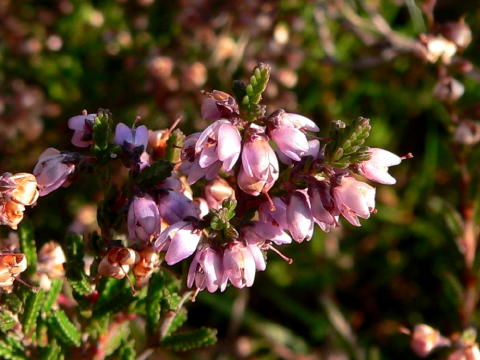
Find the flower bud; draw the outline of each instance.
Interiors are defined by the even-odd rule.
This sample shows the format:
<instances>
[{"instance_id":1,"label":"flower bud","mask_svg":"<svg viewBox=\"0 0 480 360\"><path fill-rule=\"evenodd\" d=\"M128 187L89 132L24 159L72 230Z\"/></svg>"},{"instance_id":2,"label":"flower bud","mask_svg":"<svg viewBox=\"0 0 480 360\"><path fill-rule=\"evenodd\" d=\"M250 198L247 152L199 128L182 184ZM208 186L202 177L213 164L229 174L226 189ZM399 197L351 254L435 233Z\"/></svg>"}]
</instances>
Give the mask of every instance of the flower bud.
<instances>
[{"instance_id":1,"label":"flower bud","mask_svg":"<svg viewBox=\"0 0 480 360\"><path fill-rule=\"evenodd\" d=\"M22 221L25 208L23 205L13 201L0 201L0 225L6 225L10 227L16 231L18 224Z\"/></svg>"},{"instance_id":2,"label":"flower bud","mask_svg":"<svg viewBox=\"0 0 480 360\"><path fill-rule=\"evenodd\" d=\"M210 208L218 209L222 204L224 200L229 199L235 199L235 193L234 189L230 186L228 182L220 178L218 178L209 182L205 187L205 198Z\"/></svg>"},{"instance_id":3,"label":"flower bud","mask_svg":"<svg viewBox=\"0 0 480 360\"><path fill-rule=\"evenodd\" d=\"M130 269L130 266L135 264L138 260L138 254L134 250L127 248L111 248L108 252L102 259L99 264L98 269L98 273L102 275L115 278L120 279L124 278Z\"/></svg>"},{"instance_id":4,"label":"flower bud","mask_svg":"<svg viewBox=\"0 0 480 360\"><path fill-rule=\"evenodd\" d=\"M97 115L93 113L94 114L86 114L86 110L84 114L72 117L68 121L68 127L72 130L74 130L74 134L71 141L73 145L84 148L90 146L93 142L93 126L95 119Z\"/></svg>"},{"instance_id":5,"label":"flower bud","mask_svg":"<svg viewBox=\"0 0 480 360\"><path fill-rule=\"evenodd\" d=\"M427 60L433 63L437 62L440 58L443 63L450 64L452 58L455 54L457 50L457 46L451 41L447 39L440 35L435 36L431 35L427 35L425 38L427 50Z\"/></svg>"},{"instance_id":6,"label":"flower bud","mask_svg":"<svg viewBox=\"0 0 480 360\"><path fill-rule=\"evenodd\" d=\"M459 49L464 50L470 43L472 39L472 33L470 28L465 22L463 18L456 22L450 22L443 24L439 26L439 30L442 34L446 38L454 43Z\"/></svg>"},{"instance_id":7,"label":"flower bud","mask_svg":"<svg viewBox=\"0 0 480 360\"><path fill-rule=\"evenodd\" d=\"M139 239L148 242L160 233L160 216L158 207L152 197L148 195L142 196L134 196L129 208L128 215L128 227L129 237L132 239Z\"/></svg>"},{"instance_id":8,"label":"flower bud","mask_svg":"<svg viewBox=\"0 0 480 360\"><path fill-rule=\"evenodd\" d=\"M43 152L34 168L33 173L35 175L40 191L40 196L44 196L57 189L64 184L75 169L75 163L78 162L77 154L71 153L63 153L53 148L48 148Z\"/></svg>"},{"instance_id":9,"label":"flower bud","mask_svg":"<svg viewBox=\"0 0 480 360\"><path fill-rule=\"evenodd\" d=\"M148 143L151 148L155 151L158 156L162 157L166 154L167 146L167 142L169 138L170 134L170 132L167 128L166 130L161 130L153 131L149 130L148 135Z\"/></svg>"},{"instance_id":10,"label":"flower bud","mask_svg":"<svg viewBox=\"0 0 480 360\"><path fill-rule=\"evenodd\" d=\"M202 102L201 109L202 118L207 120L214 121L221 119L226 119L235 118L239 117L239 109L237 104L234 98L228 94L222 91L214 90L213 92L204 94L207 96Z\"/></svg>"},{"instance_id":11,"label":"flower bud","mask_svg":"<svg viewBox=\"0 0 480 360\"><path fill-rule=\"evenodd\" d=\"M145 285L151 276L153 272L159 264L159 257L157 253L150 248L146 248L138 252L139 260L133 268L133 272L135 277L137 286L141 287L141 286Z\"/></svg>"},{"instance_id":12,"label":"flower bud","mask_svg":"<svg viewBox=\"0 0 480 360\"><path fill-rule=\"evenodd\" d=\"M441 101L451 103L459 99L463 94L465 89L462 83L455 79L451 77L446 77L439 80L435 86L433 91L435 97Z\"/></svg>"},{"instance_id":13,"label":"flower bud","mask_svg":"<svg viewBox=\"0 0 480 360\"><path fill-rule=\"evenodd\" d=\"M25 206L34 204L38 198L39 194L37 187L36 177L28 173L18 173L13 175L6 173L0 176L1 187L0 192L0 198L14 201ZM1 190L2 187L5 190Z\"/></svg>"},{"instance_id":14,"label":"flower bud","mask_svg":"<svg viewBox=\"0 0 480 360\"><path fill-rule=\"evenodd\" d=\"M355 226L361 226L358 217L368 219L375 206L375 188L365 183L356 180L350 176L343 176L339 185L334 187L333 192L336 205L341 214L345 217L345 219Z\"/></svg>"},{"instance_id":15,"label":"flower bud","mask_svg":"<svg viewBox=\"0 0 480 360\"><path fill-rule=\"evenodd\" d=\"M396 155L390 152L383 149L377 148L369 148L370 159L359 164L358 169L359 174L370 180L383 184L396 184L396 179L391 176L388 172L388 167L393 166L400 164L402 159Z\"/></svg>"},{"instance_id":16,"label":"flower bud","mask_svg":"<svg viewBox=\"0 0 480 360\"><path fill-rule=\"evenodd\" d=\"M474 145L480 141L480 124L477 122L469 120L463 120L457 127L455 131L454 138L456 142L461 144L468 145Z\"/></svg>"},{"instance_id":17,"label":"flower bud","mask_svg":"<svg viewBox=\"0 0 480 360\"><path fill-rule=\"evenodd\" d=\"M255 278L256 265L254 257L248 247L243 242L235 241L228 244L224 251L223 258L223 279L222 277L223 290L228 280L232 283L232 285L238 288L248 287L252 286Z\"/></svg>"},{"instance_id":18,"label":"flower bud","mask_svg":"<svg viewBox=\"0 0 480 360\"><path fill-rule=\"evenodd\" d=\"M9 294L13 288L14 281L19 274L26 270L27 266L27 261L25 255L21 253L0 253L0 288Z\"/></svg>"},{"instance_id":19,"label":"flower bud","mask_svg":"<svg viewBox=\"0 0 480 360\"><path fill-rule=\"evenodd\" d=\"M293 239L299 243L305 240L310 240L313 234L314 222L310 202L305 190L297 190L291 194L287 208L286 214L290 233Z\"/></svg>"},{"instance_id":20,"label":"flower bud","mask_svg":"<svg viewBox=\"0 0 480 360\"><path fill-rule=\"evenodd\" d=\"M425 357L429 355L436 347L447 345L449 344L449 340L441 336L440 332L425 324L420 324L415 326L412 336L410 344L411 347L418 357Z\"/></svg>"},{"instance_id":21,"label":"flower bud","mask_svg":"<svg viewBox=\"0 0 480 360\"><path fill-rule=\"evenodd\" d=\"M51 280L59 278L65 276L65 271L63 265L66 261L65 255L60 245L53 241L51 241L44 244L40 250L38 254L38 260L37 271L40 277L40 287L45 290L49 290L51 286Z\"/></svg>"}]
</instances>

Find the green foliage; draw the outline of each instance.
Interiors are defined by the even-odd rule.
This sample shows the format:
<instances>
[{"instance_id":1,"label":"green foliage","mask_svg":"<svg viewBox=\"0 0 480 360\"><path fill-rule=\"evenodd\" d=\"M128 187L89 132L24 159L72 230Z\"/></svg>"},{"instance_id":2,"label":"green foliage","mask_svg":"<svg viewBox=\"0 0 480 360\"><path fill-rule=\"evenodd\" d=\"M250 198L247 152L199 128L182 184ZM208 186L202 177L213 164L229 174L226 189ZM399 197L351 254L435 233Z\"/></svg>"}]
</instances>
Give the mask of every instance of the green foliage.
<instances>
[{"instance_id":1,"label":"green foliage","mask_svg":"<svg viewBox=\"0 0 480 360\"><path fill-rule=\"evenodd\" d=\"M45 291L39 291L35 292L31 292L26 301L25 308L24 312L23 312L21 321L23 326L23 331L25 335L29 336L32 332L36 326L38 317L45 298Z\"/></svg>"},{"instance_id":2,"label":"green foliage","mask_svg":"<svg viewBox=\"0 0 480 360\"><path fill-rule=\"evenodd\" d=\"M9 360L26 360L27 358L23 353L22 351L17 348L18 347L8 342L9 337L4 341L0 341L0 356L2 359Z\"/></svg>"},{"instance_id":3,"label":"green foliage","mask_svg":"<svg viewBox=\"0 0 480 360\"><path fill-rule=\"evenodd\" d=\"M238 238L238 231L234 228L230 222L235 215L235 211L237 204L236 200L232 199L226 199L222 204L221 208L217 210L211 208L210 215L210 225L211 229L221 232L223 238L230 239Z\"/></svg>"},{"instance_id":4,"label":"green foliage","mask_svg":"<svg viewBox=\"0 0 480 360\"><path fill-rule=\"evenodd\" d=\"M270 66L261 62L254 70L254 72L244 90L245 92L240 105L245 113L246 120L252 121L259 117L263 116L265 113L265 107L259 104L262 98L262 94L266 89L270 76ZM234 85L234 90L237 95L241 94L243 90L242 86L239 86L237 82Z\"/></svg>"},{"instance_id":5,"label":"green foliage","mask_svg":"<svg viewBox=\"0 0 480 360\"><path fill-rule=\"evenodd\" d=\"M103 153L109 148L109 144L111 137L112 132L111 115L109 111L100 108L97 112L97 116L94 121L93 128L94 151L97 156L104 157Z\"/></svg>"},{"instance_id":6,"label":"green foliage","mask_svg":"<svg viewBox=\"0 0 480 360\"><path fill-rule=\"evenodd\" d=\"M56 340L52 339L49 343L47 347L41 349L40 355L40 359L43 360L53 360L62 359L63 357L62 350L61 346L59 346Z\"/></svg>"},{"instance_id":7,"label":"green foliage","mask_svg":"<svg viewBox=\"0 0 480 360\"><path fill-rule=\"evenodd\" d=\"M136 358L136 353L133 341L123 341L120 345L118 349L117 354L114 358L120 360L135 360Z\"/></svg>"},{"instance_id":8,"label":"green foliage","mask_svg":"<svg viewBox=\"0 0 480 360\"><path fill-rule=\"evenodd\" d=\"M169 328L166 334L167 336L173 334L186 322L187 318L187 311L184 307L176 312L174 319L173 319Z\"/></svg>"},{"instance_id":9,"label":"green foliage","mask_svg":"<svg viewBox=\"0 0 480 360\"><path fill-rule=\"evenodd\" d=\"M167 142L167 146L166 159L172 163L176 163L176 162L180 161L181 149L184 143L185 135L180 129L175 129L170 135Z\"/></svg>"},{"instance_id":10,"label":"green foliage","mask_svg":"<svg viewBox=\"0 0 480 360\"><path fill-rule=\"evenodd\" d=\"M81 235L74 233L69 233L65 240L66 256L68 260L65 265L66 269L66 275L70 285L76 294L84 296L91 293L91 287L84 269L84 263L83 259L84 253L84 245L83 238Z\"/></svg>"},{"instance_id":11,"label":"green foliage","mask_svg":"<svg viewBox=\"0 0 480 360\"><path fill-rule=\"evenodd\" d=\"M58 310L50 314L47 320L49 325L49 329L51 333L55 335L60 341L66 345L80 346L81 334L77 329L74 324L70 321L66 314L63 310Z\"/></svg>"},{"instance_id":12,"label":"green foliage","mask_svg":"<svg viewBox=\"0 0 480 360\"><path fill-rule=\"evenodd\" d=\"M13 315L10 311L2 309L0 309L0 331L4 332L4 333L11 329L16 325L17 321L13 316Z\"/></svg>"},{"instance_id":13,"label":"green foliage","mask_svg":"<svg viewBox=\"0 0 480 360\"><path fill-rule=\"evenodd\" d=\"M136 183L142 188L147 189L153 187L157 185L170 176L173 169L173 165L170 161L158 160L150 166L145 168L138 176L136 179Z\"/></svg>"},{"instance_id":14,"label":"green foliage","mask_svg":"<svg viewBox=\"0 0 480 360\"><path fill-rule=\"evenodd\" d=\"M343 123L345 122L339 120L331 122L329 138L330 140L326 147L325 154L326 161L331 165L338 168L345 168L352 164L358 163L369 159L368 147L362 145L364 144L369 135L371 127L368 119L360 117L348 124Z\"/></svg>"},{"instance_id":15,"label":"green foliage","mask_svg":"<svg viewBox=\"0 0 480 360\"><path fill-rule=\"evenodd\" d=\"M52 307L56 302L57 298L60 293L61 292L63 283L63 279L54 279L51 284L51 287L47 293L45 297L45 299L44 303L42 307L42 311L46 314L47 314L51 311Z\"/></svg>"},{"instance_id":16,"label":"green foliage","mask_svg":"<svg viewBox=\"0 0 480 360\"><path fill-rule=\"evenodd\" d=\"M100 294L100 296L93 309L93 318L99 318L116 313L129 306L132 302L136 300L135 295L134 297L126 279L120 280L109 278L103 278L98 290Z\"/></svg>"},{"instance_id":17,"label":"green foliage","mask_svg":"<svg viewBox=\"0 0 480 360\"><path fill-rule=\"evenodd\" d=\"M19 230L19 235L21 251L25 254L28 266L26 272L31 275L35 273L37 264L37 252L35 240L34 229L31 221L26 220L21 223Z\"/></svg>"},{"instance_id":18,"label":"green foliage","mask_svg":"<svg viewBox=\"0 0 480 360\"><path fill-rule=\"evenodd\" d=\"M161 344L167 348L171 349L175 351L185 351L214 344L217 340L217 331L214 329L202 327L202 328L185 333L173 335L167 337L163 339Z\"/></svg>"},{"instance_id":19,"label":"green foliage","mask_svg":"<svg viewBox=\"0 0 480 360\"><path fill-rule=\"evenodd\" d=\"M153 335L158 328L160 319L162 298L164 297L164 288L165 284L164 277L158 272L151 277L149 284L148 292L146 298L146 332Z\"/></svg>"}]
</instances>

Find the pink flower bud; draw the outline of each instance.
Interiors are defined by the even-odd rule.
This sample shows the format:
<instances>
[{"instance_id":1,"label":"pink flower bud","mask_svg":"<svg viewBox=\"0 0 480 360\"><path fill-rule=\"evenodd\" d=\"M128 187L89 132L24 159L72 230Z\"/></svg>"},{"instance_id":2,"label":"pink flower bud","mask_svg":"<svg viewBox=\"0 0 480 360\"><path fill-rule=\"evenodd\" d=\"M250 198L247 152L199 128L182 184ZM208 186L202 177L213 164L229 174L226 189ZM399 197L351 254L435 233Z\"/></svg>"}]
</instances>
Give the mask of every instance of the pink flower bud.
<instances>
[{"instance_id":1,"label":"pink flower bud","mask_svg":"<svg viewBox=\"0 0 480 360\"><path fill-rule=\"evenodd\" d=\"M224 200L229 199L235 199L235 191L224 179L218 178L209 182L205 187L205 198L210 208L218 209L222 204Z\"/></svg>"},{"instance_id":2,"label":"pink flower bud","mask_svg":"<svg viewBox=\"0 0 480 360\"><path fill-rule=\"evenodd\" d=\"M336 205L341 214L354 226L361 226L358 217L368 219L375 206L375 188L363 182L358 181L350 176L344 176L341 180L340 185L333 188L333 193Z\"/></svg>"},{"instance_id":3,"label":"pink flower bud","mask_svg":"<svg viewBox=\"0 0 480 360\"><path fill-rule=\"evenodd\" d=\"M393 166L400 164L402 159L398 156L390 152L383 149L377 148L370 148L369 151L370 155L370 159L359 164L358 168L358 172L363 176L368 179L379 183L386 184L396 184L396 179L391 176L388 172L388 167Z\"/></svg>"},{"instance_id":4,"label":"pink flower bud","mask_svg":"<svg viewBox=\"0 0 480 360\"><path fill-rule=\"evenodd\" d=\"M252 195L257 196L261 193L268 192L278 178L279 172L279 165L275 153L269 145L267 137L262 134L253 134L245 143L242 154L242 167L238 176L238 186L245 192Z\"/></svg>"},{"instance_id":5,"label":"pink flower bud","mask_svg":"<svg viewBox=\"0 0 480 360\"><path fill-rule=\"evenodd\" d=\"M240 133L237 128L229 121L224 119L220 119L208 126L200 135L195 146L195 151L199 156L199 164L201 168L207 168L217 161L221 161L225 171L230 171L236 163L241 151L241 138Z\"/></svg>"},{"instance_id":6,"label":"pink flower bud","mask_svg":"<svg viewBox=\"0 0 480 360\"><path fill-rule=\"evenodd\" d=\"M235 241L228 244L224 251L223 260L223 276L222 283L225 284L227 280L231 282L233 286L240 288L252 286L255 278L256 264L255 259L250 250L243 242Z\"/></svg>"},{"instance_id":7,"label":"pink flower bud","mask_svg":"<svg viewBox=\"0 0 480 360\"><path fill-rule=\"evenodd\" d=\"M313 234L314 222L310 202L305 190L297 190L290 195L289 201L286 214L290 233L295 241L302 242L305 240L310 240Z\"/></svg>"},{"instance_id":8,"label":"pink flower bud","mask_svg":"<svg viewBox=\"0 0 480 360\"><path fill-rule=\"evenodd\" d=\"M283 153L286 156L295 161L300 161L302 156L309 150L308 141L304 133L296 128L289 126L279 126L270 131L269 134L272 139L278 147L279 151Z\"/></svg>"},{"instance_id":9,"label":"pink flower bud","mask_svg":"<svg viewBox=\"0 0 480 360\"><path fill-rule=\"evenodd\" d=\"M273 197L272 201L275 207L275 211L271 209L271 204L268 202L261 204L259 208L259 221L253 225L253 231L260 237L271 241L278 245L291 243L291 237L284 230L288 230L288 226L286 212L287 207L283 201L277 197Z\"/></svg>"},{"instance_id":10,"label":"pink flower bud","mask_svg":"<svg viewBox=\"0 0 480 360\"><path fill-rule=\"evenodd\" d=\"M160 216L158 207L152 197L148 195L142 196L134 196L129 208L128 215L128 227L129 237L132 239L139 239L148 242L160 233Z\"/></svg>"},{"instance_id":11,"label":"pink flower bud","mask_svg":"<svg viewBox=\"0 0 480 360\"><path fill-rule=\"evenodd\" d=\"M114 142L118 145L124 147L126 146L132 148L142 147L143 151L147 148L148 140L148 128L144 125L140 126L136 128L134 127L130 128L126 125L122 123L118 123L116 127L115 132Z\"/></svg>"},{"instance_id":12,"label":"pink flower bud","mask_svg":"<svg viewBox=\"0 0 480 360\"><path fill-rule=\"evenodd\" d=\"M206 246L196 252L189 269L187 280L187 285L190 289L194 284L197 289L202 290L206 289L212 293L218 290L222 286L223 268L223 261L222 254L218 251L209 246ZM227 285L224 283L223 288Z\"/></svg>"},{"instance_id":13,"label":"pink flower bud","mask_svg":"<svg viewBox=\"0 0 480 360\"><path fill-rule=\"evenodd\" d=\"M186 221L180 221L170 226L162 232L155 242L155 247L158 251L167 248L165 259L168 265L173 265L193 254L195 251L202 235L201 230L197 228L192 222Z\"/></svg>"},{"instance_id":14,"label":"pink flower bud","mask_svg":"<svg viewBox=\"0 0 480 360\"><path fill-rule=\"evenodd\" d=\"M71 141L73 145L84 148L90 146L93 142L93 125L97 114L86 114L86 111L84 116L84 114L72 117L68 121L68 127L72 130L74 130L74 134Z\"/></svg>"},{"instance_id":15,"label":"pink flower bud","mask_svg":"<svg viewBox=\"0 0 480 360\"><path fill-rule=\"evenodd\" d=\"M415 326L411 339L410 346L417 356L421 357L425 357L429 355L434 349L440 346L444 346L450 344L449 340L441 336L440 332L429 326L425 324L420 324Z\"/></svg>"},{"instance_id":16,"label":"pink flower bud","mask_svg":"<svg viewBox=\"0 0 480 360\"><path fill-rule=\"evenodd\" d=\"M319 183L318 186L314 186L309 188L308 193L310 197L312 213L314 220L320 227L323 231L327 232L333 227L338 226L338 218L335 213L336 213L336 209L334 200L329 187L323 183Z\"/></svg>"},{"instance_id":17,"label":"pink flower bud","mask_svg":"<svg viewBox=\"0 0 480 360\"><path fill-rule=\"evenodd\" d=\"M40 196L44 196L57 189L65 183L70 175L75 171L75 163L78 162L77 154L71 153L62 153L56 149L52 148L48 148L43 152L34 168L33 173L35 175L40 191Z\"/></svg>"}]
</instances>

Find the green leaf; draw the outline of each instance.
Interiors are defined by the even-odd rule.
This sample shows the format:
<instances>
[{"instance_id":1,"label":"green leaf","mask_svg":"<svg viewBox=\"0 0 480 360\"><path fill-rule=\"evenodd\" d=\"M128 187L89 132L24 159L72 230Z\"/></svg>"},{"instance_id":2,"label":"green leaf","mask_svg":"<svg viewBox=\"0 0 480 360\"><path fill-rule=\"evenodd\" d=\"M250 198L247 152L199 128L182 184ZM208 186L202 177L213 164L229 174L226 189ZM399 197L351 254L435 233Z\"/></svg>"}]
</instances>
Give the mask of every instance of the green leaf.
<instances>
[{"instance_id":1,"label":"green leaf","mask_svg":"<svg viewBox=\"0 0 480 360\"><path fill-rule=\"evenodd\" d=\"M3 341L0 341L0 357L1 359L10 360L23 360L27 359L27 357L15 347L8 343Z\"/></svg>"},{"instance_id":2,"label":"green leaf","mask_svg":"<svg viewBox=\"0 0 480 360\"><path fill-rule=\"evenodd\" d=\"M79 234L73 233L69 233L66 238L65 242L67 262L65 264L66 272L66 276L75 293L82 296L90 294L92 290L87 276L84 271L84 263L83 259L84 253L84 246L83 237Z\"/></svg>"},{"instance_id":3,"label":"green leaf","mask_svg":"<svg viewBox=\"0 0 480 360\"><path fill-rule=\"evenodd\" d=\"M181 308L176 314L170 326L166 335L170 335L174 333L184 324L187 319L187 311L185 308Z\"/></svg>"},{"instance_id":4,"label":"green leaf","mask_svg":"<svg viewBox=\"0 0 480 360\"><path fill-rule=\"evenodd\" d=\"M24 312L22 316L22 320L23 330L24 334L28 336L33 330L36 326L39 313L44 301L45 296L45 292L40 290L40 291L30 293L30 296L27 298Z\"/></svg>"},{"instance_id":5,"label":"green leaf","mask_svg":"<svg viewBox=\"0 0 480 360\"><path fill-rule=\"evenodd\" d=\"M150 166L146 168L140 173L136 179L137 184L143 189L147 189L153 187L157 185L170 176L173 169L173 165L171 162L163 160L158 160Z\"/></svg>"},{"instance_id":6,"label":"green leaf","mask_svg":"<svg viewBox=\"0 0 480 360\"><path fill-rule=\"evenodd\" d=\"M80 346L81 333L77 329L73 323L69 320L67 316L63 310L59 310L52 313L51 314L48 319L49 327L50 331L55 334L57 338L67 345L71 345Z\"/></svg>"},{"instance_id":7,"label":"green leaf","mask_svg":"<svg viewBox=\"0 0 480 360\"><path fill-rule=\"evenodd\" d=\"M7 310L0 310L0 331L5 332L6 332L11 329L16 325L17 321L11 312Z\"/></svg>"},{"instance_id":8,"label":"green leaf","mask_svg":"<svg viewBox=\"0 0 480 360\"><path fill-rule=\"evenodd\" d=\"M111 132L111 113L107 110L99 109L97 112L97 116L94 121L93 128L93 133L94 147L96 153L104 151L108 148Z\"/></svg>"},{"instance_id":9,"label":"green leaf","mask_svg":"<svg viewBox=\"0 0 480 360\"><path fill-rule=\"evenodd\" d=\"M167 142L167 150L166 157L170 162L175 163L179 161L180 161L181 147L182 149L185 137L184 133L179 129L175 129L170 135Z\"/></svg>"},{"instance_id":10,"label":"green leaf","mask_svg":"<svg viewBox=\"0 0 480 360\"><path fill-rule=\"evenodd\" d=\"M62 353L62 348L60 347L55 339L52 339L49 343L48 347L46 347L40 351L40 359L43 360L55 360L63 358Z\"/></svg>"},{"instance_id":11,"label":"green leaf","mask_svg":"<svg viewBox=\"0 0 480 360\"><path fill-rule=\"evenodd\" d=\"M270 72L270 66L266 64L261 63L255 68L254 72L245 88L246 93L243 98L241 102L241 106L245 113L246 113L244 117L249 121L252 121L261 116L265 115L265 107L258 105L262 98L262 94L266 88L269 80Z\"/></svg>"},{"instance_id":12,"label":"green leaf","mask_svg":"<svg viewBox=\"0 0 480 360\"><path fill-rule=\"evenodd\" d=\"M117 352L117 357L116 355L115 359L122 360L135 360L136 358L136 354L133 340L128 342L124 341L119 348Z\"/></svg>"},{"instance_id":13,"label":"green leaf","mask_svg":"<svg viewBox=\"0 0 480 360\"><path fill-rule=\"evenodd\" d=\"M99 318L109 314L115 313L121 311L137 299L132 294L132 292L126 279L120 280L109 278L102 282L98 290L101 295L99 299L95 304L93 311L93 318Z\"/></svg>"},{"instance_id":14,"label":"green leaf","mask_svg":"<svg viewBox=\"0 0 480 360\"><path fill-rule=\"evenodd\" d=\"M19 296L19 295L26 294L23 292L18 292L17 294L13 293L9 294L6 294L5 298L5 302L9 310L13 313L18 313L16 314L23 312L23 308L24 304L22 300Z\"/></svg>"},{"instance_id":15,"label":"green leaf","mask_svg":"<svg viewBox=\"0 0 480 360\"><path fill-rule=\"evenodd\" d=\"M34 237L34 231L32 223L27 220L22 222L19 229L19 235L21 251L25 254L27 262L27 268L26 272L30 275L35 273L37 264L37 252L36 245Z\"/></svg>"},{"instance_id":16,"label":"green leaf","mask_svg":"<svg viewBox=\"0 0 480 360\"><path fill-rule=\"evenodd\" d=\"M59 294L61 293L63 283L63 279L54 279L51 284L51 287L46 296L43 308L42 309L44 313L48 314L55 303Z\"/></svg>"},{"instance_id":17,"label":"green leaf","mask_svg":"<svg viewBox=\"0 0 480 360\"><path fill-rule=\"evenodd\" d=\"M149 283L148 292L145 300L146 302L146 317L147 333L151 334L155 332L159 325L161 309L161 301L164 295L164 279L158 271L151 278Z\"/></svg>"},{"instance_id":18,"label":"green leaf","mask_svg":"<svg viewBox=\"0 0 480 360\"><path fill-rule=\"evenodd\" d=\"M115 329L110 328L110 335L104 346L104 352L106 356L108 356L115 352L121 345L123 342L127 341L129 334L130 336L129 322L125 322L114 328Z\"/></svg>"},{"instance_id":19,"label":"green leaf","mask_svg":"<svg viewBox=\"0 0 480 360\"><path fill-rule=\"evenodd\" d=\"M209 328L201 327L203 328L186 333L178 334L169 336L162 340L161 345L166 347L175 351L185 351L197 348L215 344L217 340L216 333L217 335L217 330Z\"/></svg>"}]
</instances>

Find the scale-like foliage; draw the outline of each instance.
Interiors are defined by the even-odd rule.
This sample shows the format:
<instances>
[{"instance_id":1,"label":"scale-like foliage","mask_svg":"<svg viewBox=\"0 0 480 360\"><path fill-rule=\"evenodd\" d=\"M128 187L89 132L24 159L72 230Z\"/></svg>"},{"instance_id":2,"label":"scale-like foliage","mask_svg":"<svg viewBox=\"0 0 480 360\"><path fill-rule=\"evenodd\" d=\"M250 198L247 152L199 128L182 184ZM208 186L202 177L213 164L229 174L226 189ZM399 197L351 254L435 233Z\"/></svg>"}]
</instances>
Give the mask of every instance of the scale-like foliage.
<instances>
[{"instance_id":1,"label":"scale-like foliage","mask_svg":"<svg viewBox=\"0 0 480 360\"><path fill-rule=\"evenodd\" d=\"M203 327L202 328L185 333L172 335L167 337L163 339L161 344L165 347L171 349L175 351L185 351L214 344L217 339L216 337L217 331L214 329Z\"/></svg>"},{"instance_id":2,"label":"scale-like foliage","mask_svg":"<svg viewBox=\"0 0 480 360\"><path fill-rule=\"evenodd\" d=\"M38 315L39 317L40 310L44 302L45 295L45 291L38 291L36 292L32 292L26 300L25 309L22 315L22 319L23 331L25 335L29 335L36 326Z\"/></svg>"},{"instance_id":3,"label":"scale-like foliage","mask_svg":"<svg viewBox=\"0 0 480 360\"><path fill-rule=\"evenodd\" d=\"M42 310L44 313L48 314L51 310L52 307L55 303L59 294L60 294L62 287L63 283L63 279L56 279L52 281L50 290L47 293Z\"/></svg>"},{"instance_id":4,"label":"scale-like foliage","mask_svg":"<svg viewBox=\"0 0 480 360\"><path fill-rule=\"evenodd\" d=\"M48 318L49 328L51 332L56 335L56 337L66 345L70 345L79 346L80 344L81 334L74 325L69 319L63 310L58 310L50 314Z\"/></svg>"},{"instance_id":5,"label":"scale-like foliage","mask_svg":"<svg viewBox=\"0 0 480 360\"><path fill-rule=\"evenodd\" d=\"M35 240L34 235L34 229L32 223L29 221L24 221L19 228L19 236L21 251L25 254L28 266L27 269L27 274L34 274L36 270L37 262L37 252Z\"/></svg>"}]
</instances>

